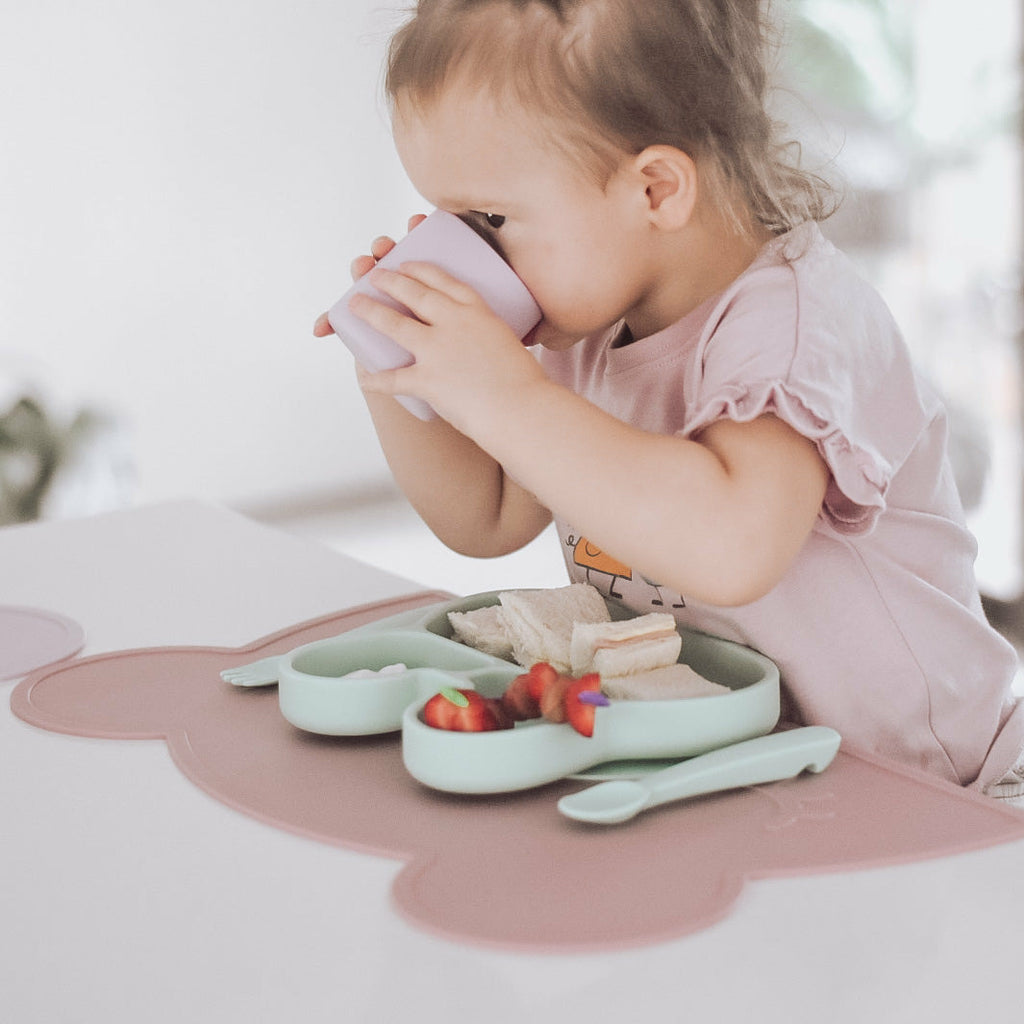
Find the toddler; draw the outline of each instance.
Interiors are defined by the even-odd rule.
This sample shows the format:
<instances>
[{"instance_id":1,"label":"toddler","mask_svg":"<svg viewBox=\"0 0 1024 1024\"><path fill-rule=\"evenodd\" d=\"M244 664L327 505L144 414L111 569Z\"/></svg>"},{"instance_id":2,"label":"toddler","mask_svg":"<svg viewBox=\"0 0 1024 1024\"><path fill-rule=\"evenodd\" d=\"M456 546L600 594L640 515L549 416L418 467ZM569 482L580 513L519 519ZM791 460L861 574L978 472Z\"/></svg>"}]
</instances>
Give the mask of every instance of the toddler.
<instances>
[{"instance_id":1,"label":"toddler","mask_svg":"<svg viewBox=\"0 0 1024 1024\"><path fill-rule=\"evenodd\" d=\"M679 623L753 646L781 667L787 718L835 727L847 741L964 785L1013 799L1024 787L1013 770L1024 745L1024 712L1011 693L1016 653L984 620L973 572L976 544L967 530L946 453L946 420L937 398L916 378L905 346L884 303L818 229L831 208L828 188L791 161L766 110L767 13L756 0L422 0L391 42L386 81L397 151L413 184L428 203L464 218L490 238L535 296L544 316L524 346L472 290L429 263L404 264L398 274L373 266L394 244L382 238L352 268L413 312L412 318L364 296L353 300L353 312L412 352L414 366L359 377L384 451L399 484L435 534L456 551L485 558L515 551L555 520L571 579L587 581L638 610L672 609ZM392 398L400 394L421 397L440 413L434 421L418 421ZM331 332L323 316L314 333Z\"/></svg>"}]
</instances>

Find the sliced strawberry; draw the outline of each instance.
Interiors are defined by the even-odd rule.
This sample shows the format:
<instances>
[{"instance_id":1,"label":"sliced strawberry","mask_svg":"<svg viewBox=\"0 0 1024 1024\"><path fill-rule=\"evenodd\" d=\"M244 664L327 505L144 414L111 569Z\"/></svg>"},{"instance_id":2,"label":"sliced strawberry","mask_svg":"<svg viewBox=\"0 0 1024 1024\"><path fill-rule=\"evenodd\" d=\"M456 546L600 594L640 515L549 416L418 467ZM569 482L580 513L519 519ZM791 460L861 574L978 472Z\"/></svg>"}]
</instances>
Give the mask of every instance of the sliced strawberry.
<instances>
[{"instance_id":1,"label":"sliced strawberry","mask_svg":"<svg viewBox=\"0 0 1024 1024\"><path fill-rule=\"evenodd\" d=\"M493 723L493 730L503 730L513 728L514 721L508 714L502 704L501 700L496 698L482 698L489 718Z\"/></svg>"},{"instance_id":2,"label":"sliced strawberry","mask_svg":"<svg viewBox=\"0 0 1024 1024\"><path fill-rule=\"evenodd\" d=\"M570 683L565 692L564 703L566 718L575 730L582 735L589 738L593 736L595 717L595 707L593 703L580 701L580 695L585 692L600 693L600 676L596 673L590 673Z\"/></svg>"},{"instance_id":3,"label":"sliced strawberry","mask_svg":"<svg viewBox=\"0 0 1024 1024\"><path fill-rule=\"evenodd\" d=\"M567 720L565 701L565 696L569 688L574 682L573 677L559 675L545 687L540 699L540 709L544 718L555 723L561 723Z\"/></svg>"},{"instance_id":4,"label":"sliced strawberry","mask_svg":"<svg viewBox=\"0 0 1024 1024\"><path fill-rule=\"evenodd\" d=\"M529 677L524 674L515 678L506 690L501 699L502 705L508 715L516 722L539 717L540 713L538 701L533 698L529 691Z\"/></svg>"},{"instance_id":5,"label":"sliced strawberry","mask_svg":"<svg viewBox=\"0 0 1024 1024\"><path fill-rule=\"evenodd\" d=\"M453 731L481 732L512 728L513 723L501 702L491 698L484 698L473 690L445 688L427 702L423 710L423 720L431 727Z\"/></svg>"},{"instance_id":6,"label":"sliced strawberry","mask_svg":"<svg viewBox=\"0 0 1024 1024\"><path fill-rule=\"evenodd\" d=\"M595 672L578 679L560 673L548 663L538 663L512 681L500 701L500 708L510 720L519 721L542 717L555 724L567 722L582 735L590 738L593 734L595 715L595 704L608 703L600 694L600 676ZM581 701L579 696L584 693L593 694L593 699Z\"/></svg>"},{"instance_id":7,"label":"sliced strawberry","mask_svg":"<svg viewBox=\"0 0 1024 1024\"><path fill-rule=\"evenodd\" d=\"M531 697L539 703L546 688L560 678L558 671L549 663L541 662L533 665L527 673L528 686Z\"/></svg>"},{"instance_id":8,"label":"sliced strawberry","mask_svg":"<svg viewBox=\"0 0 1024 1024\"><path fill-rule=\"evenodd\" d=\"M559 679L559 673L548 663L536 663L526 672L515 678L509 686L502 698L502 703L505 709L514 720L519 721L541 717L541 698L546 688Z\"/></svg>"}]
</instances>

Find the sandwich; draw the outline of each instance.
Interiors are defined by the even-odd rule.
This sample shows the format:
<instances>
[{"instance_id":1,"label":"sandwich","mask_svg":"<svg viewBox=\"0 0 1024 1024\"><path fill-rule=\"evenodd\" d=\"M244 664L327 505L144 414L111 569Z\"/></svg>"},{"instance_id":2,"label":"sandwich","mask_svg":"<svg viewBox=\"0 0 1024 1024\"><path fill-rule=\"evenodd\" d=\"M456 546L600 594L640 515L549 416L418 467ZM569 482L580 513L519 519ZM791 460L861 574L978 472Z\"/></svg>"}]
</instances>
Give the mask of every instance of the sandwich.
<instances>
[{"instance_id":1,"label":"sandwich","mask_svg":"<svg viewBox=\"0 0 1024 1024\"><path fill-rule=\"evenodd\" d=\"M510 591L500 594L501 609L500 616L511 645L515 661L526 668L540 662L547 662L560 672L570 672L570 651L574 630L581 625L608 623L610 615L606 604L597 589L587 584L572 584L565 587L543 590Z\"/></svg>"},{"instance_id":2,"label":"sandwich","mask_svg":"<svg viewBox=\"0 0 1024 1024\"><path fill-rule=\"evenodd\" d=\"M686 664L678 662L673 664L633 674L601 679L601 691L612 700L646 701L653 700L675 700L695 697L724 695L732 692L726 686L707 680Z\"/></svg>"},{"instance_id":3,"label":"sandwich","mask_svg":"<svg viewBox=\"0 0 1024 1024\"><path fill-rule=\"evenodd\" d=\"M461 643L493 656L509 661L513 660L512 645L501 619L501 605L492 605L464 612L448 612L448 618L453 630L453 639Z\"/></svg>"},{"instance_id":4,"label":"sandwich","mask_svg":"<svg viewBox=\"0 0 1024 1024\"><path fill-rule=\"evenodd\" d=\"M565 674L570 669L570 648L574 627L579 623L589 624L610 621L607 605L596 588L586 584L572 584L564 587L542 590L522 590L503 592L499 595L499 604L464 612L450 612L448 616L455 639L484 652L513 661L527 668L544 661Z\"/></svg>"},{"instance_id":5,"label":"sandwich","mask_svg":"<svg viewBox=\"0 0 1024 1024\"><path fill-rule=\"evenodd\" d=\"M571 668L575 676L596 672L601 676L601 692L612 700L671 700L730 693L729 688L705 679L689 666L679 662L682 640L673 617L666 613L653 613L628 620L595 624L583 624L575 626L571 646Z\"/></svg>"},{"instance_id":6,"label":"sandwich","mask_svg":"<svg viewBox=\"0 0 1024 1024\"><path fill-rule=\"evenodd\" d=\"M678 660L681 650L682 640L672 615L665 613L652 613L634 618L619 621L587 624L579 622L573 630L570 648L570 662L572 673L577 676L596 671L603 678L634 674L673 664Z\"/></svg>"},{"instance_id":7,"label":"sandwich","mask_svg":"<svg viewBox=\"0 0 1024 1024\"><path fill-rule=\"evenodd\" d=\"M498 604L463 612L448 613L454 639L482 651L517 663L527 669L546 663L554 677L580 677L598 673L602 694L613 700L669 700L730 693L729 688L703 678L689 666L679 662L683 640L670 613L654 613L612 622L605 601L596 589L586 584L573 584L561 588L502 592Z\"/></svg>"}]
</instances>

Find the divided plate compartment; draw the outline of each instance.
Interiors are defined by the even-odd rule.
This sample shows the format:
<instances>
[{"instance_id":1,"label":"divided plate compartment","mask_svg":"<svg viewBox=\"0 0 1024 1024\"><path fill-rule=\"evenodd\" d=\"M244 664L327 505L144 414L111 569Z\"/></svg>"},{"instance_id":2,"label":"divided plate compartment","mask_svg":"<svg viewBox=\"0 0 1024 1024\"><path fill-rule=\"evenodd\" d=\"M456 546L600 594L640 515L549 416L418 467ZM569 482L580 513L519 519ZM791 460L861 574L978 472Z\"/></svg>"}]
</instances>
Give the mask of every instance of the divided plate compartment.
<instances>
[{"instance_id":1,"label":"divided plate compartment","mask_svg":"<svg viewBox=\"0 0 1024 1024\"><path fill-rule=\"evenodd\" d=\"M392 732L402 727L403 712L413 703L427 700L444 687L475 689L486 696L499 696L523 669L428 631L396 628L390 629L363 629L300 647L282 658L279 670L279 703L282 714L292 724L307 731L327 735L365 735ZM365 669L377 672L400 662L408 671L353 678L347 674Z\"/></svg>"},{"instance_id":2,"label":"divided plate compartment","mask_svg":"<svg viewBox=\"0 0 1024 1024\"><path fill-rule=\"evenodd\" d=\"M423 705L444 686L471 688L488 697L498 697L524 668L453 641L448 615L499 603L496 591L407 612L335 637L307 644L280 658L279 701L283 717L301 729L327 735L362 735L402 730L403 760L408 771L421 782L435 789L459 793L499 793L530 788L593 769L614 773L614 763L678 760L772 731L779 718L779 672L769 658L739 644L681 628L683 640L680 660L708 679L730 688L728 694L659 701L613 701L609 707L596 707L594 736L584 738L569 726L539 719L518 723L513 729L478 733L451 732L430 727L422 720ZM340 678L361 668L376 671L399 662L409 671L361 678ZM637 613L611 601L608 608L613 620L633 617Z\"/></svg>"}]
</instances>

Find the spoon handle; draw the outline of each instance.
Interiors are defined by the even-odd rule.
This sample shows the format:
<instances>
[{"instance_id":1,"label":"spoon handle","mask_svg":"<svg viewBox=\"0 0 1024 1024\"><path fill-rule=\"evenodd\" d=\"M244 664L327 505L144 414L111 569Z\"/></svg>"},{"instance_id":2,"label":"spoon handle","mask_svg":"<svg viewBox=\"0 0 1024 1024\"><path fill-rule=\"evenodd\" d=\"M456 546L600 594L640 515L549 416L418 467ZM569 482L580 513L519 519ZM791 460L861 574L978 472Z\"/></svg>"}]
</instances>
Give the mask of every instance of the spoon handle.
<instances>
[{"instance_id":1,"label":"spoon handle","mask_svg":"<svg viewBox=\"0 0 1024 1024\"><path fill-rule=\"evenodd\" d=\"M822 726L807 726L761 736L709 752L655 773L638 782L650 794L644 806L649 807L695 795L714 792L793 777L808 769L814 772L821 772L830 764L838 749L840 737L836 731Z\"/></svg>"}]
</instances>

